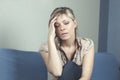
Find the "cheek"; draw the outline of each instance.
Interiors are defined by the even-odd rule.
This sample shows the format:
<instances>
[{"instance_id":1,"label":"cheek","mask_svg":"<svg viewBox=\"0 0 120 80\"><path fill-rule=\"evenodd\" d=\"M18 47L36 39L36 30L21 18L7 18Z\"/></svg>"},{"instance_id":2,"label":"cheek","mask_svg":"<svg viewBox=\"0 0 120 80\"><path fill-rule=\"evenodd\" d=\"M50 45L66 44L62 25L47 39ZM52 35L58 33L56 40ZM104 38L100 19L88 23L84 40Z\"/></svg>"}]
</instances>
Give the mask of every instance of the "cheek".
<instances>
[{"instance_id":1,"label":"cheek","mask_svg":"<svg viewBox=\"0 0 120 80\"><path fill-rule=\"evenodd\" d=\"M74 25L71 25L67 28L71 31L75 30L75 29Z\"/></svg>"},{"instance_id":2,"label":"cheek","mask_svg":"<svg viewBox=\"0 0 120 80\"><path fill-rule=\"evenodd\" d=\"M55 32L58 37L59 34L59 29L56 29Z\"/></svg>"},{"instance_id":3,"label":"cheek","mask_svg":"<svg viewBox=\"0 0 120 80\"><path fill-rule=\"evenodd\" d=\"M70 32L74 33L76 28L74 26L74 25L70 27L69 30Z\"/></svg>"}]
</instances>

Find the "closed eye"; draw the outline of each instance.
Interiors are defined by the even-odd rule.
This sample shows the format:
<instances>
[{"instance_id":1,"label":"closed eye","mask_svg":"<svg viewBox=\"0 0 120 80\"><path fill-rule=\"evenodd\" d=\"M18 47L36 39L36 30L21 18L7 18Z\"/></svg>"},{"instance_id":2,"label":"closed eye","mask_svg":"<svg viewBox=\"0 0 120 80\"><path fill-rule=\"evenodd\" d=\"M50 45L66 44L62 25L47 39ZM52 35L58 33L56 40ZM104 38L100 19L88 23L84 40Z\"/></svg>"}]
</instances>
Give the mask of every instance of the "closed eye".
<instances>
[{"instance_id":1,"label":"closed eye","mask_svg":"<svg viewBox=\"0 0 120 80\"><path fill-rule=\"evenodd\" d=\"M59 27L61 25L59 23L55 23L54 25L55 27Z\"/></svg>"},{"instance_id":2,"label":"closed eye","mask_svg":"<svg viewBox=\"0 0 120 80\"><path fill-rule=\"evenodd\" d=\"M68 25L69 23L69 21L65 21L64 24L64 25Z\"/></svg>"}]
</instances>

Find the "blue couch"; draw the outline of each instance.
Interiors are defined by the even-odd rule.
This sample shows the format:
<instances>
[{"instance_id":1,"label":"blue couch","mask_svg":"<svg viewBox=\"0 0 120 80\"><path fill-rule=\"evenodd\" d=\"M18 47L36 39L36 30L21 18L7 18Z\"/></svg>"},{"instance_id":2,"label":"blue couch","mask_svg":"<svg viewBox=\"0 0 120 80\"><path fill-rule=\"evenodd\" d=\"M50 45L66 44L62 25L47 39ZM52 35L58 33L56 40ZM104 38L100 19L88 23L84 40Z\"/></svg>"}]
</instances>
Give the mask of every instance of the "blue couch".
<instances>
[{"instance_id":1,"label":"blue couch","mask_svg":"<svg viewBox=\"0 0 120 80\"><path fill-rule=\"evenodd\" d=\"M100 53L101 52L95 54L95 59L93 71L92 78L91 80L120 80L120 65L116 59L113 54L104 52Z\"/></svg>"},{"instance_id":2,"label":"blue couch","mask_svg":"<svg viewBox=\"0 0 120 80\"><path fill-rule=\"evenodd\" d=\"M10 49L0 49L0 80L47 80L47 70L43 60L40 54L41 53L29 51L25 51Z\"/></svg>"},{"instance_id":3,"label":"blue couch","mask_svg":"<svg viewBox=\"0 0 120 80\"><path fill-rule=\"evenodd\" d=\"M25 51L12 49L7 49L1 48L0 51L0 80L49 80L48 77L47 70L43 60L40 54L41 53L29 51ZM95 62L93 71L92 78L91 80L120 80L120 79L119 75L120 77L119 65L117 61L113 55L109 53L99 53L95 54Z\"/></svg>"}]
</instances>

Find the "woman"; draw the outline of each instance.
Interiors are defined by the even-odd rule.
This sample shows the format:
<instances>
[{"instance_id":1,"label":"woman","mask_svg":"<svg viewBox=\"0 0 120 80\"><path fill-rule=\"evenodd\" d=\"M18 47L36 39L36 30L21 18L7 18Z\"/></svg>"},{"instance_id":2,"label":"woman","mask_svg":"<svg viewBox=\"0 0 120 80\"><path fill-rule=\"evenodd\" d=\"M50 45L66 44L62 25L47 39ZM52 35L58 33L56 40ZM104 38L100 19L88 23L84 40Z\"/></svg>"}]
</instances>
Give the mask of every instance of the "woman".
<instances>
[{"instance_id":1,"label":"woman","mask_svg":"<svg viewBox=\"0 0 120 80\"><path fill-rule=\"evenodd\" d=\"M54 10L50 16L49 25L48 43L41 46L40 48L40 52L44 60L48 70L56 79L53 80L90 80L90 79L92 72L94 60L94 45L92 40L87 38L82 38L78 37L77 32L77 22L76 20L73 12L72 9L71 9L67 7L59 7L55 9Z\"/></svg>"}]
</instances>

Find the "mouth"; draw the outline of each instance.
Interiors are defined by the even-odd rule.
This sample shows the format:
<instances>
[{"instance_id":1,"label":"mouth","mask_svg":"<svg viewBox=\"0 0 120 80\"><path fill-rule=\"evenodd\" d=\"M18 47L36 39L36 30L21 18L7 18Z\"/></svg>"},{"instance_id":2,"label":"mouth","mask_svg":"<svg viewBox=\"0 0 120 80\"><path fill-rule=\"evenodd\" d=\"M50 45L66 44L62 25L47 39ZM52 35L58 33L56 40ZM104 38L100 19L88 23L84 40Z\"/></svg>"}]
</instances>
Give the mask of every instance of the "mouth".
<instances>
[{"instance_id":1,"label":"mouth","mask_svg":"<svg viewBox=\"0 0 120 80\"><path fill-rule=\"evenodd\" d=\"M69 33L63 33L60 35L64 36L68 34Z\"/></svg>"}]
</instances>

